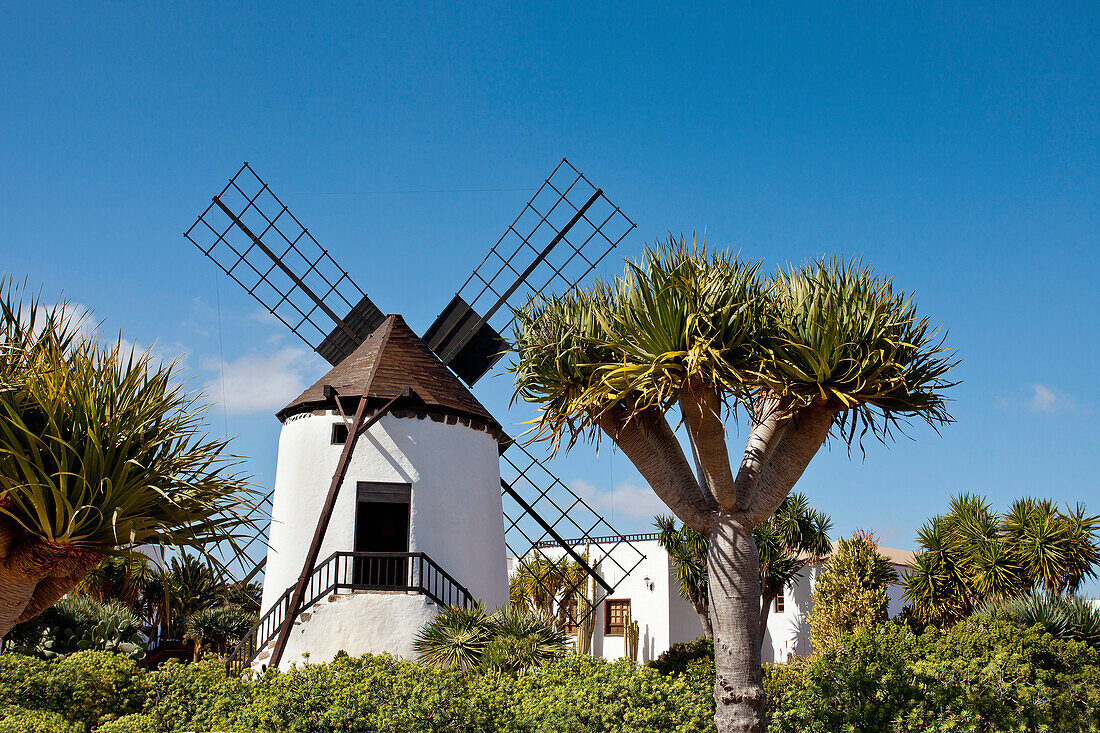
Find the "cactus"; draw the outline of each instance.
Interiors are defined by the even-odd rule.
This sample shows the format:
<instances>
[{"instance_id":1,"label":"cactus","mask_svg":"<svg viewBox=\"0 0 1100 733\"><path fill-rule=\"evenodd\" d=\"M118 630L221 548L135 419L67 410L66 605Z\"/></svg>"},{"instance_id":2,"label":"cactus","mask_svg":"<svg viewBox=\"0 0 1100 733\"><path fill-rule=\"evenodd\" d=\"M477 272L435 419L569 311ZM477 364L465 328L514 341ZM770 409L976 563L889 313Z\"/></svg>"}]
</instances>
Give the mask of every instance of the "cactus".
<instances>
[{"instance_id":1,"label":"cactus","mask_svg":"<svg viewBox=\"0 0 1100 733\"><path fill-rule=\"evenodd\" d=\"M592 642L595 626L595 612L594 593L594 582L586 576L581 593L576 596L576 603L575 610L577 623L576 644L576 650L578 654L590 655ZM584 557L588 557L588 546L586 548Z\"/></svg>"},{"instance_id":2,"label":"cactus","mask_svg":"<svg viewBox=\"0 0 1100 733\"><path fill-rule=\"evenodd\" d=\"M640 632L638 622L632 620L631 614L628 609L624 621L624 640L626 656L636 663L638 660L638 647Z\"/></svg>"}]
</instances>

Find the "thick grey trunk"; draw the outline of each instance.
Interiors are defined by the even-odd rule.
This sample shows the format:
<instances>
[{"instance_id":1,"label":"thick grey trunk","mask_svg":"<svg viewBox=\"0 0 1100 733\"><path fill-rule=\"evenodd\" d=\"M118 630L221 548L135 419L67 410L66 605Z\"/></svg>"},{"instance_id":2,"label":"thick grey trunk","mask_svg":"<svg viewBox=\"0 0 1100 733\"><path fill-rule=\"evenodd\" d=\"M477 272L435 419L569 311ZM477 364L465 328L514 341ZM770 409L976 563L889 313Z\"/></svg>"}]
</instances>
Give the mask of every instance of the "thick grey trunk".
<instances>
[{"instance_id":1,"label":"thick grey trunk","mask_svg":"<svg viewBox=\"0 0 1100 733\"><path fill-rule=\"evenodd\" d=\"M759 629L761 593L758 551L750 528L736 524L732 517L724 515L716 519L714 528L709 537L708 566L710 597L710 612L714 635L716 678L714 693L716 708L715 720L718 733L748 732L757 733L765 730L764 706L765 700L762 678L760 633Z\"/></svg>"}]
</instances>

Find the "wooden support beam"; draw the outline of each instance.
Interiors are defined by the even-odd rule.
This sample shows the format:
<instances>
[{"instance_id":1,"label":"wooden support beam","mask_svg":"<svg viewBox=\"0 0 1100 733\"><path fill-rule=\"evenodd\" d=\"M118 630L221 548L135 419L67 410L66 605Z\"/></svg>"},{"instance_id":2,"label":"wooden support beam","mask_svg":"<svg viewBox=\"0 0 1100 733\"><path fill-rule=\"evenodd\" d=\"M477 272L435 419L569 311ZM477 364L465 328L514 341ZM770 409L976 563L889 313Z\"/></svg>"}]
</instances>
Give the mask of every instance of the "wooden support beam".
<instances>
[{"instance_id":1,"label":"wooden support beam","mask_svg":"<svg viewBox=\"0 0 1100 733\"><path fill-rule=\"evenodd\" d=\"M285 649L295 620L300 612L304 596L314 569L353 451L359 437L392 408L399 398L410 396L411 390L406 386L400 394L389 401L365 422L364 416L369 397L365 394L361 396L323 506L300 575L295 586L286 615L270 659L270 666L278 667Z\"/></svg>"}]
</instances>

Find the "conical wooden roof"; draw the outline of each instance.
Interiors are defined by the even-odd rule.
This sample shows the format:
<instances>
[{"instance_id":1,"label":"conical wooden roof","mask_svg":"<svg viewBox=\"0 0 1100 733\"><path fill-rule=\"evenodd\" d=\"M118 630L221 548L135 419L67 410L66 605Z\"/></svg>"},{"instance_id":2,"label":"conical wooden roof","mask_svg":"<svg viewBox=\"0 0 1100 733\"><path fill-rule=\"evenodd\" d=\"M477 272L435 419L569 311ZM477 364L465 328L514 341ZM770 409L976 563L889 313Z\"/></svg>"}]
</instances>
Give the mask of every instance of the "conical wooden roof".
<instances>
[{"instance_id":1,"label":"conical wooden roof","mask_svg":"<svg viewBox=\"0 0 1100 733\"><path fill-rule=\"evenodd\" d=\"M358 348L278 413L281 422L293 415L317 409L336 409L335 400L324 396L324 385L332 385L342 397L360 397L366 389L368 397L388 400L398 396L406 385L412 390L412 397L398 403L399 407L475 419L500 432L502 428L461 381L442 363L426 343L412 331L400 315L390 315Z\"/></svg>"}]
</instances>

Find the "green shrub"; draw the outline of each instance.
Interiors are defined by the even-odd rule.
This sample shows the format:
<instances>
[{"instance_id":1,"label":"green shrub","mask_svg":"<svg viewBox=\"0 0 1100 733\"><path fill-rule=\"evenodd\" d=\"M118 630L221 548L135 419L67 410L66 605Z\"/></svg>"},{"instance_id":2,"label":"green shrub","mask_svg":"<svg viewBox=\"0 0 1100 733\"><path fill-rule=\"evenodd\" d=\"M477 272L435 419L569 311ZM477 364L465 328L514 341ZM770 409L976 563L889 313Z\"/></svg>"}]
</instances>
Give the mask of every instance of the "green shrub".
<instances>
[{"instance_id":1,"label":"green shrub","mask_svg":"<svg viewBox=\"0 0 1100 733\"><path fill-rule=\"evenodd\" d=\"M825 561L822 573L814 587L812 609L808 619L811 643L815 650L822 650L831 643L831 639L835 634L868 627L886 621L888 610L887 584L897 580L897 572L887 558L878 553L874 544L865 537L857 535L847 539L841 539L834 554Z\"/></svg>"},{"instance_id":2,"label":"green shrub","mask_svg":"<svg viewBox=\"0 0 1100 733\"><path fill-rule=\"evenodd\" d=\"M919 636L902 624L892 622L838 637L829 649L812 657L766 668L766 685L771 733L851 731L889 731L908 733L950 731L1086 731L1100 728L1100 666L1096 651L1079 642L1055 639L1037 626L1025 629L1008 620L968 619L944 634L931 627Z\"/></svg>"},{"instance_id":3,"label":"green shrub","mask_svg":"<svg viewBox=\"0 0 1100 733\"><path fill-rule=\"evenodd\" d=\"M54 662L16 654L0 655L0 703L59 714L68 720L90 726L126 714L140 712L147 695L146 674L130 659L121 655L99 651L81 651Z\"/></svg>"},{"instance_id":4,"label":"green shrub","mask_svg":"<svg viewBox=\"0 0 1100 733\"><path fill-rule=\"evenodd\" d=\"M560 654L536 667L515 672L446 670L385 656L338 657L327 664L301 664L286 672L249 673L240 679L227 676L221 664L168 662L155 672L143 672L123 656L84 651L52 662L8 653L0 657L0 733L181 733L185 731L234 731L238 733L403 733L407 731L481 733L707 733L713 730L713 665L705 640L677 646L645 668L626 660L611 662L575 654ZM1027 627L1004 617L968 619L945 633L930 628L919 634L897 621L838 635L831 646L811 657L765 667L770 733L894 732L1100 731L1100 654L1085 643L1052 637L1039 625Z\"/></svg>"},{"instance_id":5,"label":"green shrub","mask_svg":"<svg viewBox=\"0 0 1100 733\"><path fill-rule=\"evenodd\" d=\"M105 723L96 729L95 733L160 733L154 718L144 714L130 714L116 720Z\"/></svg>"},{"instance_id":6,"label":"green shrub","mask_svg":"<svg viewBox=\"0 0 1100 733\"><path fill-rule=\"evenodd\" d=\"M147 695L146 674L128 657L110 652L89 650L78 652L51 664L47 689L48 702L46 709L60 713L70 720L77 721L93 726L110 719L141 711Z\"/></svg>"},{"instance_id":7,"label":"green shrub","mask_svg":"<svg viewBox=\"0 0 1100 733\"><path fill-rule=\"evenodd\" d=\"M248 680L228 677L224 665L213 661L194 664L182 664L177 660L168 660L156 671L147 675L148 697L145 712L153 718L158 728L167 731L190 731L231 730L230 722L250 701L249 691L251 684Z\"/></svg>"},{"instance_id":8,"label":"green shrub","mask_svg":"<svg viewBox=\"0 0 1100 733\"><path fill-rule=\"evenodd\" d=\"M61 714L40 710L30 710L17 707L5 707L0 710L0 733L85 733L82 725L68 721Z\"/></svg>"},{"instance_id":9,"label":"green shrub","mask_svg":"<svg viewBox=\"0 0 1100 733\"><path fill-rule=\"evenodd\" d=\"M683 673L693 664L699 662L709 662L713 667L714 655L713 641L705 637L701 637L690 642L673 643L669 648L655 659L647 662L646 666L656 669L660 674Z\"/></svg>"},{"instance_id":10,"label":"green shrub","mask_svg":"<svg viewBox=\"0 0 1100 733\"><path fill-rule=\"evenodd\" d=\"M43 659L10 652L0 655L0 707L9 706L18 706L31 709L49 709L48 686L50 664Z\"/></svg>"}]
</instances>

